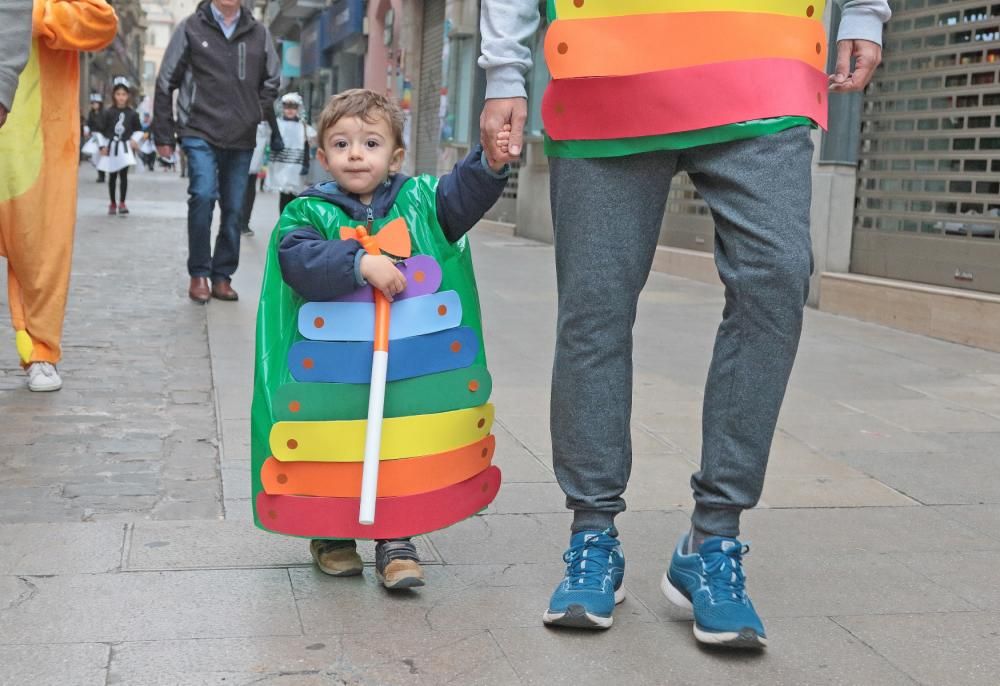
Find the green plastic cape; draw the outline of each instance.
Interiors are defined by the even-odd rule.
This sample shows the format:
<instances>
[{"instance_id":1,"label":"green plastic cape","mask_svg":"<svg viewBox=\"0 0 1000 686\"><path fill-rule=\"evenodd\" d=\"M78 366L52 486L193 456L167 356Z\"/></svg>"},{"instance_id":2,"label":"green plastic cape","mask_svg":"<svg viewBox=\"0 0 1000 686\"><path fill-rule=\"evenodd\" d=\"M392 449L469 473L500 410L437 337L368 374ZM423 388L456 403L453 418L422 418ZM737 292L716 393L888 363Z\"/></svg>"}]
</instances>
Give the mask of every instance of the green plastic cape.
<instances>
[{"instance_id":1,"label":"green plastic cape","mask_svg":"<svg viewBox=\"0 0 1000 686\"><path fill-rule=\"evenodd\" d=\"M317 197L302 197L291 202L282 214L269 242L257 315L254 391L251 415L252 498L254 503L254 519L257 526L266 530L256 509L256 499L262 488L260 469L270 454L268 438L276 417L273 402L277 390L282 384L294 383L287 362L288 352L293 343L303 339L297 328L298 309L305 301L283 281L278 260L278 247L283 237L297 228L310 227L320 232L326 239L339 240L339 228L346 226L353 227L359 224L333 203ZM479 298L474 276L470 246L466 237L454 243L448 242L436 218L436 191L438 179L432 176L419 176L405 181L387 216L375 220L370 230L374 235L384 225L396 218L403 217L409 228L413 254L431 255L442 268L442 281L439 291L452 290L458 292L462 305L462 325L472 328L479 336L480 348L474 364L486 365L485 348L483 343Z\"/></svg>"}]
</instances>

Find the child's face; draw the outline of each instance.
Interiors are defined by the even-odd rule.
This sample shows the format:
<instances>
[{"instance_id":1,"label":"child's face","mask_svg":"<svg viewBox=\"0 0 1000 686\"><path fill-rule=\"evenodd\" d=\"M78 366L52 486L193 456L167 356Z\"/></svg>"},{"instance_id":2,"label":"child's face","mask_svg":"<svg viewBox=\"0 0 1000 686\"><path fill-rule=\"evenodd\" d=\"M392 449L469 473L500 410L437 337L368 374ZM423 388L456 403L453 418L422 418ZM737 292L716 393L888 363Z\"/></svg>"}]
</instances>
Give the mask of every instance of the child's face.
<instances>
[{"instance_id":1,"label":"child's face","mask_svg":"<svg viewBox=\"0 0 1000 686\"><path fill-rule=\"evenodd\" d=\"M283 115L285 119L293 120L298 118L298 105L283 105Z\"/></svg>"},{"instance_id":2,"label":"child's face","mask_svg":"<svg viewBox=\"0 0 1000 686\"><path fill-rule=\"evenodd\" d=\"M126 89L119 88L113 93L116 106L119 108L125 108L128 102L129 97L129 93Z\"/></svg>"},{"instance_id":3,"label":"child's face","mask_svg":"<svg viewBox=\"0 0 1000 686\"><path fill-rule=\"evenodd\" d=\"M378 186L401 169L405 150L395 146L392 130L386 118L381 116L373 122L367 122L359 117L344 117L324 132L316 157L343 190L361 196L361 201L367 204Z\"/></svg>"}]
</instances>

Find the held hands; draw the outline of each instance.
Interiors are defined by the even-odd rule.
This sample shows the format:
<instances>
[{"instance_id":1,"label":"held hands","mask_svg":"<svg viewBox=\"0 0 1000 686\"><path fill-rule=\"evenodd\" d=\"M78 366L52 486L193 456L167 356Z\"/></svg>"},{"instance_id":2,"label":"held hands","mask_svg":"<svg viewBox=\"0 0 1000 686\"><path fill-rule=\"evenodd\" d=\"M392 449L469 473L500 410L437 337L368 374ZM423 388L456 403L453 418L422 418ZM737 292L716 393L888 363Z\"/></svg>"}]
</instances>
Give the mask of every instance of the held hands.
<instances>
[{"instance_id":1,"label":"held hands","mask_svg":"<svg viewBox=\"0 0 1000 686\"><path fill-rule=\"evenodd\" d=\"M527 117L527 98L518 97L516 98L498 98L486 100L480 119L481 142L486 154L487 161L496 171L506 163L516 162L519 158L522 150L523 130Z\"/></svg>"},{"instance_id":2,"label":"held hands","mask_svg":"<svg viewBox=\"0 0 1000 686\"><path fill-rule=\"evenodd\" d=\"M392 302L395 296L405 288L407 282L405 277L391 260L383 255L366 255L361 258L360 268L362 276L373 286L383 293L388 301Z\"/></svg>"},{"instance_id":3,"label":"held hands","mask_svg":"<svg viewBox=\"0 0 1000 686\"><path fill-rule=\"evenodd\" d=\"M108 150L109 150L107 146L105 146L100 148L100 153L103 157L108 155Z\"/></svg>"},{"instance_id":4,"label":"held hands","mask_svg":"<svg viewBox=\"0 0 1000 686\"><path fill-rule=\"evenodd\" d=\"M837 61L835 71L829 78L830 86L830 91L838 93L857 92L862 91L872 79L882 57L882 48L874 42L863 40L842 40L837 43ZM855 58L855 72L850 72L851 57Z\"/></svg>"},{"instance_id":5,"label":"held hands","mask_svg":"<svg viewBox=\"0 0 1000 686\"><path fill-rule=\"evenodd\" d=\"M511 129L511 124L504 124L498 133L496 139L496 146L502 155L510 155L509 149L510 145ZM495 172L500 172L506 163L492 157L489 152L485 152L487 164Z\"/></svg>"},{"instance_id":6,"label":"held hands","mask_svg":"<svg viewBox=\"0 0 1000 686\"><path fill-rule=\"evenodd\" d=\"M174 152L174 146L168 145L157 145L156 148L159 156L165 159L172 159Z\"/></svg>"}]
</instances>

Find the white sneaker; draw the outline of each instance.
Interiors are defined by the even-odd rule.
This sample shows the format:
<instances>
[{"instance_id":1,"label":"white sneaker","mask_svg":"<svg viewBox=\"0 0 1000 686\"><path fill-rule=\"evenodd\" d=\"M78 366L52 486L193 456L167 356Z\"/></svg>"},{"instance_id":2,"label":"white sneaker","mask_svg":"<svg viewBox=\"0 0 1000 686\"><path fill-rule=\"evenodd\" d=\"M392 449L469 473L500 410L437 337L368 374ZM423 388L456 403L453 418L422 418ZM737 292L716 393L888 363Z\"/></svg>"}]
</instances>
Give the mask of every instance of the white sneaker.
<instances>
[{"instance_id":1,"label":"white sneaker","mask_svg":"<svg viewBox=\"0 0 1000 686\"><path fill-rule=\"evenodd\" d=\"M53 364L46 362L36 362L30 364L27 369L29 390L37 392L43 392L56 391L60 389L62 385L62 380Z\"/></svg>"}]
</instances>

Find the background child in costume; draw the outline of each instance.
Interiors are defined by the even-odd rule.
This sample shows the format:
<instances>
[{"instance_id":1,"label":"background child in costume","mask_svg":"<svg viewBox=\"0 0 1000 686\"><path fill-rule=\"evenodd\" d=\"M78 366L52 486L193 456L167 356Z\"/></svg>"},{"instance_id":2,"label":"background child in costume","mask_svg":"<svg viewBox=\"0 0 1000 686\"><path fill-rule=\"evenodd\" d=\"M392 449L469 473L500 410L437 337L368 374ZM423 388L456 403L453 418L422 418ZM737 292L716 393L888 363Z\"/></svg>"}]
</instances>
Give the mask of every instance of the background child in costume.
<instances>
[{"instance_id":1,"label":"background child in costume","mask_svg":"<svg viewBox=\"0 0 1000 686\"><path fill-rule=\"evenodd\" d=\"M317 132L301 117L302 97L297 93L288 93L281 98L282 117L277 120L277 128L284 145L282 150L271 150L268 178L270 189L280 192L279 211L283 211L287 204L299 194L306 187L310 161L310 149L317 145Z\"/></svg>"},{"instance_id":2,"label":"background child in costume","mask_svg":"<svg viewBox=\"0 0 1000 686\"><path fill-rule=\"evenodd\" d=\"M128 80L124 77L115 77L112 96L114 102L103 114L98 134L102 157L97 168L109 174L108 184L110 200L108 214L124 216L130 213L124 200L126 200L129 167L136 165L135 153L143 135L142 126L138 114L129 104L131 94ZM118 200L116 205L116 184L120 181Z\"/></svg>"},{"instance_id":3,"label":"background child in costume","mask_svg":"<svg viewBox=\"0 0 1000 686\"><path fill-rule=\"evenodd\" d=\"M0 254L7 259L9 304L18 354L27 370L29 390L55 391L63 384L55 366L61 356L61 340L70 273L76 210L80 112L79 101L79 51L99 51L111 43L117 33L117 18L111 6L103 0L35 0L33 7L33 42L28 64L24 70L9 120L0 132Z\"/></svg>"},{"instance_id":4,"label":"background child in costume","mask_svg":"<svg viewBox=\"0 0 1000 686\"><path fill-rule=\"evenodd\" d=\"M85 138L87 139L82 148L83 154L87 155L92 165L97 168L100 158L100 144L98 138L98 131L102 128L103 110L103 97L100 93L94 92L89 95L89 107L83 132ZM102 184L105 180L105 172L98 170L97 182Z\"/></svg>"},{"instance_id":5,"label":"background child in costume","mask_svg":"<svg viewBox=\"0 0 1000 686\"><path fill-rule=\"evenodd\" d=\"M504 164L489 164L479 146L438 182L432 179L425 187L432 190L424 196L413 180L400 173L405 152L402 135L403 113L396 104L369 90L350 90L331 99L320 117L317 159L335 180L310 188L285 208L273 241L280 267L281 289L311 301L327 301L369 285L381 290L390 301L406 287L406 280L390 257L368 255L357 240L331 239L339 227L320 225L340 217L347 224L366 222L369 227L390 215L401 216L397 201L406 184L405 198L418 203L407 218L426 217L436 240L456 244L500 197L509 171ZM376 573L387 589L408 588L424 585L423 576L414 545L407 539L379 540L376 546ZM269 279L266 273L258 327L258 358L253 429L256 439L270 429L271 407L267 407L267 418L260 413L268 401L259 390L271 384L263 379L269 365L261 356L280 356L265 323L275 304L283 311L288 295L269 293ZM361 574L363 568L353 540L313 539L309 547L320 570L335 577ZM332 204L340 213L325 208Z\"/></svg>"}]
</instances>

